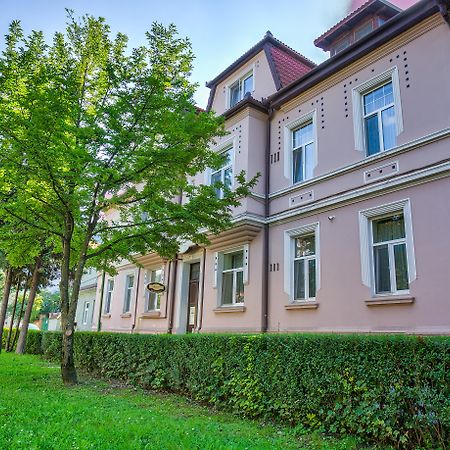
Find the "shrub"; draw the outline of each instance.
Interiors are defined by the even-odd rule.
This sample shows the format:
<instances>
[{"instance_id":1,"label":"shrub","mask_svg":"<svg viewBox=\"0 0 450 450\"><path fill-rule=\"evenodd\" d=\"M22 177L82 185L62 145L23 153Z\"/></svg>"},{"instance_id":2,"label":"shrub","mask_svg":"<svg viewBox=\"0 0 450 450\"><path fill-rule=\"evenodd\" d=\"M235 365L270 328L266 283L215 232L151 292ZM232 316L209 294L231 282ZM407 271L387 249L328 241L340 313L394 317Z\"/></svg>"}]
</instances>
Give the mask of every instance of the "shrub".
<instances>
[{"instance_id":1,"label":"shrub","mask_svg":"<svg viewBox=\"0 0 450 450\"><path fill-rule=\"evenodd\" d=\"M40 354L42 351L42 347L41 343L42 333L36 330L28 330L26 344L25 352L32 354ZM3 329L2 340L1 346L3 350L6 346L7 338L9 333L9 329ZM17 330L13 329L12 338Z\"/></svg>"},{"instance_id":2,"label":"shrub","mask_svg":"<svg viewBox=\"0 0 450 450\"><path fill-rule=\"evenodd\" d=\"M214 405L231 409L248 417L270 419L291 424L303 430L316 430L334 433L357 435L367 441L403 448L444 448L450 437L450 339L446 337L422 337L391 335L231 335L142 335L78 332L75 339L75 353L78 366L94 374L137 384L147 388L177 392ZM42 333L42 351L47 358L58 360L60 353L61 333Z\"/></svg>"}]
</instances>

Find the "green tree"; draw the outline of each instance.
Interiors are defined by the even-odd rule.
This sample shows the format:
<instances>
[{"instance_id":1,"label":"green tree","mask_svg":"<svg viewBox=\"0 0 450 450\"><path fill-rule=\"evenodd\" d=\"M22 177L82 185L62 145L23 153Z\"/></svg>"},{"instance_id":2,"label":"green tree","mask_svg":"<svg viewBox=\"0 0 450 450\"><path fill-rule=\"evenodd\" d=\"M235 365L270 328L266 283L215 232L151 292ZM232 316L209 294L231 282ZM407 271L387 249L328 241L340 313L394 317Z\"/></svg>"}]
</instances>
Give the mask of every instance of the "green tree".
<instances>
[{"instance_id":1,"label":"green tree","mask_svg":"<svg viewBox=\"0 0 450 450\"><path fill-rule=\"evenodd\" d=\"M223 199L214 195L215 186L193 185L190 181L195 174L220 165L223 159L209 149L214 137L223 134L222 121L211 113L197 110L193 98L196 86L189 81L193 58L189 40L178 37L175 26L154 25L146 35L147 44L127 51L127 37L120 33L113 38L104 19L85 16L77 21L69 11L67 28L64 33L56 33L51 44L47 45L41 32L34 32L28 37L24 36L19 22L12 22L6 40L6 47L0 60L0 196L0 217L5 221L14 219L30 228L42 231L61 254L60 275L61 314L63 337L61 367L63 382L73 385L77 379L73 356L74 321L83 270L88 266L112 271L113 263L124 258L133 260L133 255L155 251L165 257L173 257L182 239L207 244L206 231L217 233L231 225L231 208L238 205L241 197L247 195L255 179L247 180L243 172L236 177L236 188L232 191L225 186Z\"/></svg>"}]
</instances>

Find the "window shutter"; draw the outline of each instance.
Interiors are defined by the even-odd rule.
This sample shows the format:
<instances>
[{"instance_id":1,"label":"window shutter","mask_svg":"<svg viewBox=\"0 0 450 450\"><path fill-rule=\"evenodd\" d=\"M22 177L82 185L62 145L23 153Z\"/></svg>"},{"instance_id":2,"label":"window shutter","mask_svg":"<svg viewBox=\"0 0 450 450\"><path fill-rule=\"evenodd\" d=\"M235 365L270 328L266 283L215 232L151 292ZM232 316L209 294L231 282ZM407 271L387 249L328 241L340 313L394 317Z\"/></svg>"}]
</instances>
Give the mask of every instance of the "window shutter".
<instances>
[{"instance_id":1,"label":"window shutter","mask_svg":"<svg viewBox=\"0 0 450 450\"><path fill-rule=\"evenodd\" d=\"M248 284L249 280L249 244L245 244L243 247L243 281L244 285Z\"/></svg>"},{"instance_id":2,"label":"window shutter","mask_svg":"<svg viewBox=\"0 0 450 450\"><path fill-rule=\"evenodd\" d=\"M218 264L219 266L219 256L218 252L215 252L214 255L214 271L213 288L217 288L218 284L219 270Z\"/></svg>"}]
</instances>

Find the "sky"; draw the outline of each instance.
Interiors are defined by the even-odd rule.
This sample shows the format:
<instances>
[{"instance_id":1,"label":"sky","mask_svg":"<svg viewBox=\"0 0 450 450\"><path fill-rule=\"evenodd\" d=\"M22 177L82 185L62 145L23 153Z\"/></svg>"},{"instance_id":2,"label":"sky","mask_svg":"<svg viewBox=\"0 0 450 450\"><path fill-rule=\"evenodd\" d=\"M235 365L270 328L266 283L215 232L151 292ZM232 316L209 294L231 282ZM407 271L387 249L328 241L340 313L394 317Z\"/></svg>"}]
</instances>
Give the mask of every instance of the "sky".
<instances>
[{"instance_id":1,"label":"sky","mask_svg":"<svg viewBox=\"0 0 450 450\"><path fill-rule=\"evenodd\" d=\"M4 39L9 23L18 18L27 34L32 30L42 30L48 39L56 31L61 31L65 28L66 17L65 8L73 9L77 15L89 14L104 17L114 33L121 31L129 37L129 45L133 47L145 44L145 32L150 29L152 22L156 21L165 24L174 23L177 27L179 34L190 39L196 57L191 80L199 84L195 98L200 107L206 107L209 91L204 83L212 79L262 38L268 29L275 37L317 63L324 61L328 55L313 45L314 40L350 12L362 4L364 0L287 0L281 2L270 0L229 0L225 1L215 0L0 0L0 48L4 47ZM405 9L417 0L394 0L391 2Z\"/></svg>"}]
</instances>

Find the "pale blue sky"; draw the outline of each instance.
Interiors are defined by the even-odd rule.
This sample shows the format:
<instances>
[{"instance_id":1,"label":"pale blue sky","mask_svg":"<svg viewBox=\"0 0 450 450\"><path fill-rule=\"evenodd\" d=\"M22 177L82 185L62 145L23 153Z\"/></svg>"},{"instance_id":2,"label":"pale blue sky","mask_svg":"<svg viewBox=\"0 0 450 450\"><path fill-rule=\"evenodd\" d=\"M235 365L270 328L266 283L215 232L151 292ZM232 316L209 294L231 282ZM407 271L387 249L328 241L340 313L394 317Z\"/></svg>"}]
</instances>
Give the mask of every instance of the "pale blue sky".
<instances>
[{"instance_id":1,"label":"pale blue sky","mask_svg":"<svg viewBox=\"0 0 450 450\"><path fill-rule=\"evenodd\" d=\"M153 20L167 24L173 22L177 27L180 35L190 37L196 58L191 79L200 84L196 97L199 106L206 107L209 90L205 86L205 82L213 78L264 36L266 31L270 29L274 36L317 63L327 58L325 52L313 46L313 40L346 15L350 4L349 0L285 0L281 2L270 0L231 0L227 1L199 0L183 1L177 0L0 0L0 31L2 36L6 33L8 25L13 19L20 19L26 32L32 29L41 30L48 36L57 30L63 30L65 23L65 8L72 8L79 16L85 13L105 17L114 32L121 31L129 36L131 46L136 46L145 42L145 31L149 29ZM3 47L3 38L0 46Z\"/></svg>"}]
</instances>

